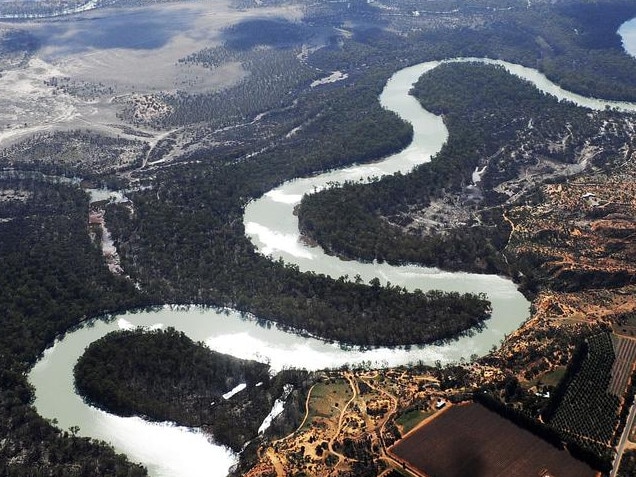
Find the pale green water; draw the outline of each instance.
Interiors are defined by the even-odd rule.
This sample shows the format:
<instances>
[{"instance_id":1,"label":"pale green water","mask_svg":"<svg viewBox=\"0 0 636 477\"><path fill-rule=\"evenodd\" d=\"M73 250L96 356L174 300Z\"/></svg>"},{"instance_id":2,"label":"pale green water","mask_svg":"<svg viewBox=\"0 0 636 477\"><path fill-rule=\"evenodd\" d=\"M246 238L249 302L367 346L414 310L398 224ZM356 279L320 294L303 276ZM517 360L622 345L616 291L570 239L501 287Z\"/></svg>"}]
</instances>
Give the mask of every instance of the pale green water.
<instances>
[{"instance_id":1,"label":"pale green water","mask_svg":"<svg viewBox=\"0 0 636 477\"><path fill-rule=\"evenodd\" d=\"M433 61L402 70L392 77L381 97L381 103L414 124L415 133L414 142L404 151L378 164L353 167L309 179L301 179L285 184L247 206L244 220L247 233L262 252L298 265L301 270L311 270L336 277L347 274L352 277L358 274L366 281L374 277L408 288L485 292L493 304L493 316L482 333L442 346L413 347L406 349L345 350L336 345L259 326L254 321L244 319L236 312L218 312L213 310L164 308L158 311L124 314L109 323L99 321L69 334L46 353L30 373L29 379L36 389L36 407L43 417L58 420L61 428L79 425L81 434L107 440L133 460L147 465L152 476L225 476L236 457L225 449L210 443L199 433L165 424L151 424L137 418L120 418L86 406L74 392L72 367L87 345L110 331L133 325L154 326L172 326L222 352L269 362L277 369L287 366L321 369L349 363L369 362L377 366L391 366L421 360L428 363L456 361L474 354L483 354L528 318L529 304L510 281L501 277L447 272L414 266L402 267L341 261L326 255L318 248L307 247L298 241L297 221L292 212L303 193L322 187L329 182L410 170L413 166L430 158L444 143L448 134L440 119L421 109L416 101L406 94L412 83L424 72L438 65ZM534 70L496 61L514 73L532 81L538 88L587 107L603 110L607 102L580 97L564 91ZM611 105L630 110L636 109L634 104L622 103ZM636 43L635 35L624 39Z\"/></svg>"}]
</instances>

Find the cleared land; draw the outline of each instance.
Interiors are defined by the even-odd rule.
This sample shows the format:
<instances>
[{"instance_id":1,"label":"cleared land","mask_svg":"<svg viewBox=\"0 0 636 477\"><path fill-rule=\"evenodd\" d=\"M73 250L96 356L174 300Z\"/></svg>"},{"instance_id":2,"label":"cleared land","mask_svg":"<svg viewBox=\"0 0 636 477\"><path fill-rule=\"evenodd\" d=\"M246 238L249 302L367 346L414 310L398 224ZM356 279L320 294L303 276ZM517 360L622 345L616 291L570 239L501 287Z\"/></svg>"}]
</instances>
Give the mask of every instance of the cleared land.
<instances>
[{"instance_id":1,"label":"cleared land","mask_svg":"<svg viewBox=\"0 0 636 477\"><path fill-rule=\"evenodd\" d=\"M401 462L405 462L408 468L430 476L475 477L526 477L530 476L591 477L595 476L595 471L585 464L571 457L567 452L558 450L551 445L478 404L471 404L452 407L408 437L398 442L390 451Z\"/></svg>"},{"instance_id":2,"label":"cleared land","mask_svg":"<svg viewBox=\"0 0 636 477\"><path fill-rule=\"evenodd\" d=\"M27 31L42 44L35 55L9 67L3 67L0 77L0 144L6 146L41 132L64 131L87 128L108 135L136 138L138 134L147 138L151 146L159 141L163 132L140 129L124 122L118 115L128 102L134 103L142 115L151 115L163 106L152 94L167 92L209 93L232 87L250 74L239 62L229 61L212 68L178 62L183 58L204 48L222 45L222 32L229 26L254 18L284 18L291 21L301 18L301 10L296 6L265 7L253 9L236 9L226 0L212 2L183 2L136 8L116 8L85 12L74 17L74 22L55 19L28 21L17 24L0 22L0 29L8 31Z\"/></svg>"},{"instance_id":3,"label":"cleared land","mask_svg":"<svg viewBox=\"0 0 636 477\"><path fill-rule=\"evenodd\" d=\"M634 367L634 363L636 359L636 340L620 336L612 335L612 341L616 357L612 369L612 377L608 391L618 397L621 397L625 392Z\"/></svg>"}]
</instances>

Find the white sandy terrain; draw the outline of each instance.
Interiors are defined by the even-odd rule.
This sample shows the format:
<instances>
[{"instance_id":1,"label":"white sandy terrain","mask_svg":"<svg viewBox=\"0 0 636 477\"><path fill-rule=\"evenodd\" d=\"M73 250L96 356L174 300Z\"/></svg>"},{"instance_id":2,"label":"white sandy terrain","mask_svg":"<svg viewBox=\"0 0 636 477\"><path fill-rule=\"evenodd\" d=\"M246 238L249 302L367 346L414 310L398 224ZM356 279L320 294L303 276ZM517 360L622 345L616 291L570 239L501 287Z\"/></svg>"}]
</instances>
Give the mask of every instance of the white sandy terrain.
<instances>
[{"instance_id":1,"label":"white sandy terrain","mask_svg":"<svg viewBox=\"0 0 636 477\"><path fill-rule=\"evenodd\" d=\"M232 9L227 1L165 4L139 9L105 10L84 15L88 21L98 15L111 14L115 12L134 26L137 20L143 26L151 15L167 16L175 29L166 43L157 47L148 48L148 44L157 40L140 34L138 38L124 47L101 49L85 48L76 53L67 54L68 45L51 43L40 52L45 57L52 57L68 76L91 82L99 81L116 84L124 89L144 92L186 90L192 92L214 90L232 85L246 74L238 64L228 64L212 70L198 66L179 64L178 60L201 49L220 45L222 31L229 26L251 18L285 18L291 21L298 20L303 16L298 7L277 7L242 10ZM83 22L77 22L78 27L66 29L62 36L81 36L84 26Z\"/></svg>"},{"instance_id":2,"label":"white sandy terrain","mask_svg":"<svg viewBox=\"0 0 636 477\"><path fill-rule=\"evenodd\" d=\"M326 77L313 81L310 86L313 88L317 86L333 83L344 80L348 78L348 73L343 73L339 71L335 71L330 75Z\"/></svg>"},{"instance_id":3,"label":"white sandy terrain","mask_svg":"<svg viewBox=\"0 0 636 477\"><path fill-rule=\"evenodd\" d=\"M35 132L49 129L53 126L62 123L71 123L78 120L80 116L79 108L84 110L83 114L89 117L95 109L96 105L84 104L66 94L58 94L54 88L46 85L45 81L63 73L58 68L38 58L32 58L25 67L3 72L0 78L0 144L5 145L7 139L24 136Z\"/></svg>"},{"instance_id":4,"label":"white sandy terrain","mask_svg":"<svg viewBox=\"0 0 636 477\"><path fill-rule=\"evenodd\" d=\"M301 18L302 13L298 7L269 7L241 10L231 8L228 1L205 1L155 5L141 8L103 9L75 15L63 21L40 21L16 25L2 24L3 28L27 29L43 41L43 46L27 64L0 73L0 148L37 132L83 128L97 130L105 134L127 136L118 126L125 125L116 116L122 100L134 95L182 90L192 92L216 91L234 85L248 74L239 63L228 63L212 69L177 61L206 47L220 46L222 31L227 27L250 18L277 17L294 21ZM50 83L55 78L77 84L97 84L114 92L88 99L70 94ZM109 37L111 28L116 32L121 23L133 32L124 40ZM151 146L162 132L142 131L152 134ZM155 25L159 33L150 32Z\"/></svg>"}]
</instances>

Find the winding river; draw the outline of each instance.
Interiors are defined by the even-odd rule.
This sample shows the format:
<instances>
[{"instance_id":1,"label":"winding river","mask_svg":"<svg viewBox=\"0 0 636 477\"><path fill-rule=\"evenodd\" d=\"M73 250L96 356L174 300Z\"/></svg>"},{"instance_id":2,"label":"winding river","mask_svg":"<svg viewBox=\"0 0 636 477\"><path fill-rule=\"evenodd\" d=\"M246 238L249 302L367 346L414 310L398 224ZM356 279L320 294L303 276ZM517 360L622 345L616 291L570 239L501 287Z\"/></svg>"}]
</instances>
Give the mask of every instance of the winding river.
<instances>
[{"instance_id":1,"label":"winding river","mask_svg":"<svg viewBox=\"0 0 636 477\"><path fill-rule=\"evenodd\" d=\"M146 465L153 476L225 476L237 457L228 450L212 443L200 432L167 424L148 423L139 418L121 418L88 406L73 392L72 367L89 343L114 330L136 326L157 327L173 326L213 349L240 357L256 359L270 363L275 370L290 366L320 369L348 364L370 363L379 366L391 366L420 360L427 363L457 361L475 354L484 354L507 334L516 329L529 315L529 304L510 281L501 277L448 272L413 266L395 267L384 264L364 264L342 261L324 254L321 249L304 245L299 239L297 220L293 213L303 194L318 190L329 183L407 171L427 160L441 148L447 137L447 132L440 118L425 111L407 92L420 75L441 64L435 61L410 67L395 73L388 82L380 98L382 104L413 124L414 140L405 150L378 163L351 167L317 176L288 182L249 204L245 211L244 221L246 232L262 253L297 264L301 270L311 270L336 277L359 274L365 282L375 277L408 288L452 290L462 292L486 292L493 305L493 315L484 331L443 346L414 346L403 349L345 349L337 345L280 331L275 327L261 327L252 318L231 310L204 309L197 307L164 307L157 310L127 313L105 320L95 320L58 340L32 369L29 379L36 389L35 407L43 417L57 420L59 428L80 427L79 434L109 441L117 450ZM636 111L636 105L627 103L609 103L572 94L556 86L535 70L500 61L476 59L483 62L502 65L511 73L531 81L541 90L588 108L603 109L608 105L627 111ZM631 54L636 48L636 44L628 45L626 36L626 48ZM636 22L631 22L632 31L636 29ZM468 61L472 59L456 59L450 61Z\"/></svg>"}]
</instances>

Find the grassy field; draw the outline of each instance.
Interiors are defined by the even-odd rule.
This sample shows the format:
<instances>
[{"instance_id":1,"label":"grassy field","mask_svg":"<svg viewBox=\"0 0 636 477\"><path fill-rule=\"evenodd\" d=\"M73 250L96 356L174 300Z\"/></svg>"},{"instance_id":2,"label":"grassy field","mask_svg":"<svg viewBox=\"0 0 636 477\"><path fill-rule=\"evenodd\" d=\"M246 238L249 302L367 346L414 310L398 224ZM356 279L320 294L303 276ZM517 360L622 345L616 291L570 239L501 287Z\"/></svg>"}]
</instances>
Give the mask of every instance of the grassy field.
<instances>
[{"instance_id":1,"label":"grassy field","mask_svg":"<svg viewBox=\"0 0 636 477\"><path fill-rule=\"evenodd\" d=\"M344 406L352 396L352 391L347 381L342 378L319 383L313 388L309 400L309 409L308 416L302 430L306 430L317 420L336 420Z\"/></svg>"},{"instance_id":2,"label":"grassy field","mask_svg":"<svg viewBox=\"0 0 636 477\"><path fill-rule=\"evenodd\" d=\"M556 387L561 380L564 376L566 371L566 366L558 366L553 370L546 373L542 375L537 379L535 384L539 384Z\"/></svg>"},{"instance_id":3,"label":"grassy field","mask_svg":"<svg viewBox=\"0 0 636 477\"><path fill-rule=\"evenodd\" d=\"M434 414L434 412L419 410L412 410L403 414L396 420L396 424L400 427L402 435L406 434L414 428L421 422L425 419Z\"/></svg>"}]
</instances>

